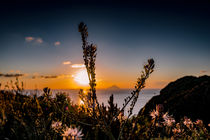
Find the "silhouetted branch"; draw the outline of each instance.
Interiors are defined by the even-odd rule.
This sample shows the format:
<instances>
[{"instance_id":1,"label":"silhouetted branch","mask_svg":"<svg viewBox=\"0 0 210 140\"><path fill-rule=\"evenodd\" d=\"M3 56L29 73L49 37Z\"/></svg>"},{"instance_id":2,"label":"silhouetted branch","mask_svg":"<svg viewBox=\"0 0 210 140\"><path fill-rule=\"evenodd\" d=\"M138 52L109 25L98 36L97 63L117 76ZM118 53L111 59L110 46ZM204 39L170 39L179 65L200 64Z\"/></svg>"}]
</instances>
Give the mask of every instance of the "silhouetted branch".
<instances>
[{"instance_id":1,"label":"silhouetted branch","mask_svg":"<svg viewBox=\"0 0 210 140\"><path fill-rule=\"evenodd\" d=\"M79 25L79 31L81 34L83 44L82 49L83 47L83 57L85 65L87 70L89 81L92 102L93 116L93 117L97 117L95 110L96 104L100 115L101 116L103 117L103 124L106 131L105 132L109 137L110 139L114 139L114 137L111 132L110 129L110 128L107 124L103 115L100 109L100 106L98 100L97 102L96 89L96 84L95 69L96 53L97 49L96 45L91 44L89 45L87 41L88 34L87 27L82 21Z\"/></svg>"},{"instance_id":2,"label":"silhouetted branch","mask_svg":"<svg viewBox=\"0 0 210 140\"><path fill-rule=\"evenodd\" d=\"M93 113L93 117L95 117L97 118L96 112L96 108L95 107L97 106L98 111L103 120L102 121L103 123L101 124L103 129L105 129L105 133L108 135L110 139L115 139L111 131L110 132L110 127L112 123L118 116L121 112L124 112L124 110L129 103L131 102L130 108L128 112L128 117L124 122L121 127L120 132L118 138L119 139L121 138L122 132L126 123L131 115L132 115L133 109L136 103L140 92L145 86L145 82L146 80L153 71L155 66L154 61L153 59L148 59L147 65L146 63L144 66L144 71L142 71L141 77L137 79L137 83L133 92L131 92L131 96L129 96L125 98L123 106L120 111L117 112L112 119L109 124L107 124L100 108L100 106L97 99L96 92L95 64L96 58L96 53L97 49L96 45L90 44L87 41L88 34L87 27L82 21L79 25L79 31L81 34L83 45L82 44L83 52L83 57L84 61L87 71L89 80L90 90L90 97L92 97L88 100L90 101L92 106L91 106ZM98 122L99 124L101 123L99 122Z\"/></svg>"},{"instance_id":3,"label":"silhouetted branch","mask_svg":"<svg viewBox=\"0 0 210 140\"><path fill-rule=\"evenodd\" d=\"M118 112L113 119L117 117L120 113L121 112L123 112L126 107L130 102L132 100L130 107L130 109L128 111L128 115L127 119L123 124L120 130L119 137L118 135L118 140L119 140L122 134L122 132L124 128L124 126L131 115L132 115L133 109L137 101L140 91L145 87L145 83L146 79L148 79L150 74L154 71L154 68L155 64L153 59L148 59L147 65L146 63L144 66L144 72L143 70L140 78L137 78L137 83L135 87L135 91L131 92L131 98L130 96L126 97L124 101L126 102L123 105L122 109Z\"/></svg>"}]
</instances>

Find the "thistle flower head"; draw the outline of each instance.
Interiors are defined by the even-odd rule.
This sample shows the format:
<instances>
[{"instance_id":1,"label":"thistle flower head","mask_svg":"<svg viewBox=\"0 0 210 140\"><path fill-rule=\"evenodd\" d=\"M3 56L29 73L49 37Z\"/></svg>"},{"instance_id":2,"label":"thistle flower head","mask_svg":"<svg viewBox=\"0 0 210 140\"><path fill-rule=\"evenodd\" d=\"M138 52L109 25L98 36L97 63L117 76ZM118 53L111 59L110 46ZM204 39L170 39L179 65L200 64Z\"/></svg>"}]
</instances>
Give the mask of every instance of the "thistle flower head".
<instances>
[{"instance_id":1,"label":"thistle flower head","mask_svg":"<svg viewBox=\"0 0 210 140\"><path fill-rule=\"evenodd\" d=\"M163 124L170 127L175 123L175 119L171 116L167 114L169 113L167 111L164 115L163 113L163 116L162 116L164 120Z\"/></svg>"},{"instance_id":2,"label":"thistle flower head","mask_svg":"<svg viewBox=\"0 0 210 140\"><path fill-rule=\"evenodd\" d=\"M150 112L150 117L151 115L152 119L154 119L159 116L159 111L155 110L154 110Z\"/></svg>"},{"instance_id":3,"label":"thistle flower head","mask_svg":"<svg viewBox=\"0 0 210 140\"><path fill-rule=\"evenodd\" d=\"M150 117L151 115L152 119L156 119L155 118L160 116L161 114L162 109L163 111L163 106L161 104L157 104L159 105L156 105L156 109L154 109L154 110L150 112Z\"/></svg>"},{"instance_id":4,"label":"thistle flower head","mask_svg":"<svg viewBox=\"0 0 210 140\"><path fill-rule=\"evenodd\" d=\"M183 124L189 128L192 128L190 127L194 125L193 124L191 120L189 118L185 117L184 116L184 120Z\"/></svg>"},{"instance_id":5,"label":"thistle flower head","mask_svg":"<svg viewBox=\"0 0 210 140\"><path fill-rule=\"evenodd\" d=\"M172 132L175 134L180 133L182 132L180 128L175 128L173 130L172 128Z\"/></svg>"},{"instance_id":6,"label":"thistle flower head","mask_svg":"<svg viewBox=\"0 0 210 140\"><path fill-rule=\"evenodd\" d=\"M202 126L203 125L203 121L198 119L195 123L197 126Z\"/></svg>"},{"instance_id":7,"label":"thistle flower head","mask_svg":"<svg viewBox=\"0 0 210 140\"><path fill-rule=\"evenodd\" d=\"M53 120L51 127L54 129L58 129L62 127L62 122L54 122Z\"/></svg>"},{"instance_id":8,"label":"thistle flower head","mask_svg":"<svg viewBox=\"0 0 210 140\"><path fill-rule=\"evenodd\" d=\"M79 128L74 127L76 128L71 127L69 128L67 127L62 136L66 138L66 137L70 137L70 139L77 139L78 140L82 139L82 138L84 134L82 134L82 130L79 130Z\"/></svg>"}]
</instances>

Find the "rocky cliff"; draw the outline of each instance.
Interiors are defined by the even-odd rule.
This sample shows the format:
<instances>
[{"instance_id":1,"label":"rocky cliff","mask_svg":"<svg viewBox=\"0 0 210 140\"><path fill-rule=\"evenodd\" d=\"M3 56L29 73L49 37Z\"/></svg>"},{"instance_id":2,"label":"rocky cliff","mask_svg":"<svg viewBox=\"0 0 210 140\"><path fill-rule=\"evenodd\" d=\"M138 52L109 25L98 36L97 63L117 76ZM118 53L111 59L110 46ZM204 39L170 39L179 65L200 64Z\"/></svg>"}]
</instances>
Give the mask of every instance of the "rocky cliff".
<instances>
[{"instance_id":1,"label":"rocky cliff","mask_svg":"<svg viewBox=\"0 0 210 140\"><path fill-rule=\"evenodd\" d=\"M154 109L157 104L162 104L164 108L164 111L167 111L174 116L176 120L178 120L183 117L186 116L192 119L192 120L201 119L206 123L210 123L210 76L204 76L198 77L190 76L186 76L184 77L179 79L175 81L170 83L164 88L160 91L160 95L156 96L153 97L141 110L139 115L143 115L148 116L150 111Z\"/></svg>"}]
</instances>

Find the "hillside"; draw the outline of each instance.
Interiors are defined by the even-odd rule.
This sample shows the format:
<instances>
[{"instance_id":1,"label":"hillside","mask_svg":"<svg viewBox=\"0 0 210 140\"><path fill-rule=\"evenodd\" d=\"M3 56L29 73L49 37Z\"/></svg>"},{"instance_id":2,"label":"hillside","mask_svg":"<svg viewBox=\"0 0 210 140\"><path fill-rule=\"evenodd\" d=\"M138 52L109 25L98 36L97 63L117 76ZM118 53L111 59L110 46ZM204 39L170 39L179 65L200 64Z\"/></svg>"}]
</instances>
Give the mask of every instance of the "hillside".
<instances>
[{"instance_id":1,"label":"hillside","mask_svg":"<svg viewBox=\"0 0 210 140\"><path fill-rule=\"evenodd\" d=\"M145 115L148 116L149 112L153 109L154 109L157 104L162 104L164 107L164 111L167 111L174 116L176 120L182 118L186 116L194 120L198 119L202 119L206 124L209 123L210 114L207 112L209 112L210 102L210 76L203 76L199 77L189 76L185 76L175 81L170 83L164 88L160 91L160 95L156 96L153 97L145 106L140 112L141 115Z\"/></svg>"}]
</instances>

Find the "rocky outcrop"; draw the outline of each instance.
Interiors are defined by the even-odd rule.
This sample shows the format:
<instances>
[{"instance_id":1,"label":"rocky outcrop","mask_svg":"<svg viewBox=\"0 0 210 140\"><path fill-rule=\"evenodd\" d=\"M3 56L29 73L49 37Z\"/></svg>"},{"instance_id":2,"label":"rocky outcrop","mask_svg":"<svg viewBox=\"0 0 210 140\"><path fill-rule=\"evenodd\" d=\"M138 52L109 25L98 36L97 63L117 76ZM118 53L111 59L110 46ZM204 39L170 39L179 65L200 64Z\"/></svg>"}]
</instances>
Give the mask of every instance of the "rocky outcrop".
<instances>
[{"instance_id":1,"label":"rocky outcrop","mask_svg":"<svg viewBox=\"0 0 210 140\"><path fill-rule=\"evenodd\" d=\"M179 79L175 81L170 83L164 88L160 91L160 95L156 96L153 97L141 110L139 115L141 115L148 116L151 110L153 110L157 104L162 104L164 108L164 111L167 111L174 116L176 120L178 120L183 117L186 116L192 119L192 120L201 119L206 123L210 123L210 76L204 76L198 77L190 76L186 76L184 77Z\"/></svg>"}]
</instances>

